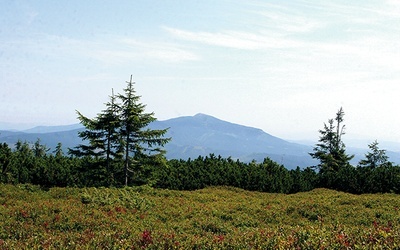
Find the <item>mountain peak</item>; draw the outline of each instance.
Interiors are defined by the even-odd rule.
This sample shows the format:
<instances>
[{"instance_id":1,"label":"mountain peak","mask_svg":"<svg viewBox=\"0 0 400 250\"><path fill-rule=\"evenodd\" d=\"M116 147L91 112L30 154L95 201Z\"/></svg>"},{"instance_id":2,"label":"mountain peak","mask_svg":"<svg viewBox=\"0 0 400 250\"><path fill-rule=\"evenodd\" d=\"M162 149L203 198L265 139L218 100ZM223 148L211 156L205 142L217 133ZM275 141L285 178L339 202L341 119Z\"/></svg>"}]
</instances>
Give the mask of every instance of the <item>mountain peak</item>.
<instances>
[{"instance_id":1,"label":"mountain peak","mask_svg":"<svg viewBox=\"0 0 400 250\"><path fill-rule=\"evenodd\" d=\"M197 114L193 116L196 118L209 118L218 119L214 117L203 113L197 113Z\"/></svg>"}]
</instances>

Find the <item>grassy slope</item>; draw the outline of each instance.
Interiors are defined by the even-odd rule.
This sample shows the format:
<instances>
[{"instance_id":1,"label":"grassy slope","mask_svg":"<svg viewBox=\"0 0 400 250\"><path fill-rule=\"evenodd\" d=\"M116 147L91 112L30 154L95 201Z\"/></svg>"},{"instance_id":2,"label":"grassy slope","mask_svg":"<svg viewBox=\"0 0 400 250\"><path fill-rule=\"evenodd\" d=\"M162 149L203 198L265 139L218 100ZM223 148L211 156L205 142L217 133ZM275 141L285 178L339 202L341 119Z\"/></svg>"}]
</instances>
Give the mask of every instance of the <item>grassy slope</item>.
<instances>
[{"instance_id":1,"label":"grassy slope","mask_svg":"<svg viewBox=\"0 0 400 250\"><path fill-rule=\"evenodd\" d=\"M0 185L0 249L98 249L103 248L132 249L230 249L296 249L344 249L348 247L364 249L374 246L379 249L385 246L391 249L400 247L400 220L399 216L400 196L392 194L368 195L359 196L323 189L290 195L250 192L228 187L214 187L196 191L181 191L159 190L147 187L116 189L96 189L54 188L48 191L43 191L33 186L20 186Z\"/></svg>"}]
</instances>

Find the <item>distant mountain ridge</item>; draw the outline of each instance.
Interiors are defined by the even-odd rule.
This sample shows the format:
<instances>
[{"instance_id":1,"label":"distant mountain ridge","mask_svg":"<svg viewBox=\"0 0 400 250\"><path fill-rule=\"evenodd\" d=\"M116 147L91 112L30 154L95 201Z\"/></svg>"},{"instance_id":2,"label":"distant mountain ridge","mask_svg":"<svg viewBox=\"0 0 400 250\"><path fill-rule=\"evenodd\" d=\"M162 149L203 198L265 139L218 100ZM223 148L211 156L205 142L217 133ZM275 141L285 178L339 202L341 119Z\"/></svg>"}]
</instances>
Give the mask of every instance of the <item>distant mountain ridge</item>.
<instances>
[{"instance_id":1,"label":"distant mountain ridge","mask_svg":"<svg viewBox=\"0 0 400 250\"><path fill-rule=\"evenodd\" d=\"M60 132L74 130L79 129L83 127L82 124L78 123L76 124L69 125L55 126L38 126L30 129L24 130L21 132L28 133L47 133Z\"/></svg>"},{"instance_id":2,"label":"distant mountain ridge","mask_svg":"<svg viewBox=\"0 0 400 250\"><path fill-rule=\"evenodd\" d=\"M200 113L193 116L184 116L161 121L155 121L149 126L153 129L159 129L170 128L165 136L173 138L165 147L168 159L180 159L197 158L199 155L206 156L212 153L226 157L231 157L246 162L253 160L262 161L266 156L290 169L292 169L298 166L305 167L319 164L316 160L312 159L309 154L312 150L313 146L290 142L271 135L260 129L228 122L205 114ZM74 147L82 142L77 132L84 129L81 124L74 124L65 126L41 126L19 132L11 131L0 131L0 142L5 142L12 146L19 140L26 141L33 144L40 137L41 143L54 150L58 142L62 142L64 150ZM360 158L364 157L366 150L348 148L349 154L357 154L352 163L356 165ZM392 152L388 152L391 161L400 162L400 155Z\"/></svg>"},{"instance_id":3,"label":"distant mountain ridge","mask_svg":"<svg viewBox=\"0 0 400 250\"><path fill-rule=\"evenodd\" d=\"M82 143L82 140L78 136L78 131L83 130L83 128L79 129L64 131L53 132L45 133L47 132L33 133L20 132L0 131L0 143L4 142L10 145L10 147L14 147L15 144L18 140L25 141L31 144L35 143L39 138L41 143L45 145L52 150L54 150L59 142L62 143L64 152L67 152L67 149L75 146Z\"/></svg>"},{"instance_id":4,"label":"distant mountain ridge","mask_svg":"<svg viewBox=\"0 0 400 250\"><path fill-rule=\"evenodd\" d=\"M288 142L265 132L260 129L236 124L224 121L211 116L199 113L194 116L187 116L175 118L164 121L158 121L150 126L157 129L169 127L170 128L166 136L172 138L172 141L166 146L168 158L196 158L200 155L207 155L211 153L244 161L249 161L253 160L262 161L265 157L269 157L277 162L284 163L288 168L292 168L298 165L304 167L317 163L307 154L312 149L308 146ZM295 162L290 158L296 158Z\"/></svg>"}]
</instances>

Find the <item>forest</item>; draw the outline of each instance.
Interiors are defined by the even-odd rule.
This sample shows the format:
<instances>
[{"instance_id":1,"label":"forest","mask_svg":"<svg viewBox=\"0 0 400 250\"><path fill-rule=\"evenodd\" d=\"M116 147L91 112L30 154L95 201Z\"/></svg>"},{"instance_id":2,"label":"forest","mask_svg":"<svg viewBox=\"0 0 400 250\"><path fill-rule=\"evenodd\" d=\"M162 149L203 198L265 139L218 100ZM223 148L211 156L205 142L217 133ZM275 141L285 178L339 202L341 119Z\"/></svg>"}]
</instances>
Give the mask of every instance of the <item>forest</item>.
<instances>
[{"instance_id":1,"label":"forest","mask_svg":"<svg viewBox=\"0 0 400 250\"><path fill-rule=\"evenodd\" d=\"M347 154L342 138L345 133L344 112L341 107L333 119L329 119L320 132L320 139L310 156L320 161L318 165L290 170L268 158L261 162L254 161L247 163L213 154L192 159L166 159L163 147L171 138L164 138L168 128L161 130L152 130L147 126L156 119L153 113L146 113L144 104L140 102L140 96L136 95L132 76L122 94L111 95L103 110L94 118L87 118L77 110L78 118L86 129L78 134L82 139L82 144L63 152L61 143L52 151L38 140L33 144L20 141L12 148L5 143L0 144L0 182L7 184L34 184L44 188L59 187L115 187L149 185L156 188L179 190L195 190L213 186L230 186L247 190L286 194L312 190L316 188L327 188L356 194L369 193L400 193L400 166L391 163L377 141L369 144L369 151L356 167L349 163L353 156Z\"/></svg>"}]
</instances>

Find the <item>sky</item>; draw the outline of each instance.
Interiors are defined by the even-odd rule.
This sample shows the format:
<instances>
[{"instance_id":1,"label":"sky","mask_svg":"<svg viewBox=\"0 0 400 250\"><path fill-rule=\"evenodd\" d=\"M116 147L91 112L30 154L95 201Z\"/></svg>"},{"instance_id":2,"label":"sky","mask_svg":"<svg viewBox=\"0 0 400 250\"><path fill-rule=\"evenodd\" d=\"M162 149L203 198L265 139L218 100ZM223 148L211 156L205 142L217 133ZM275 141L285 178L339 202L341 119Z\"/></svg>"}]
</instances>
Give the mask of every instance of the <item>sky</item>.
<instances>
[{"instance_id":1,"label":"sky","mask_svg":"<svg viewBox=\"0 0 400 250\"><path fill-rule=\"evenodd\" d=\"M275 136L295 140L318 140L319 130L343 106L347 137L371 140L400 142L400 97L400 0L331 1L305 0L293 1L175 0L146 0L92 1L2 0L0 4L0 128L26 128L39 125L62 125L78 123L76 110L91 118L103 110L111 92L121 93L132 74L135 84L135 88L148 112L154 112L157 119L161 120L204 113L234 123L259 128Z\"/></svg>"}]
</instances>

